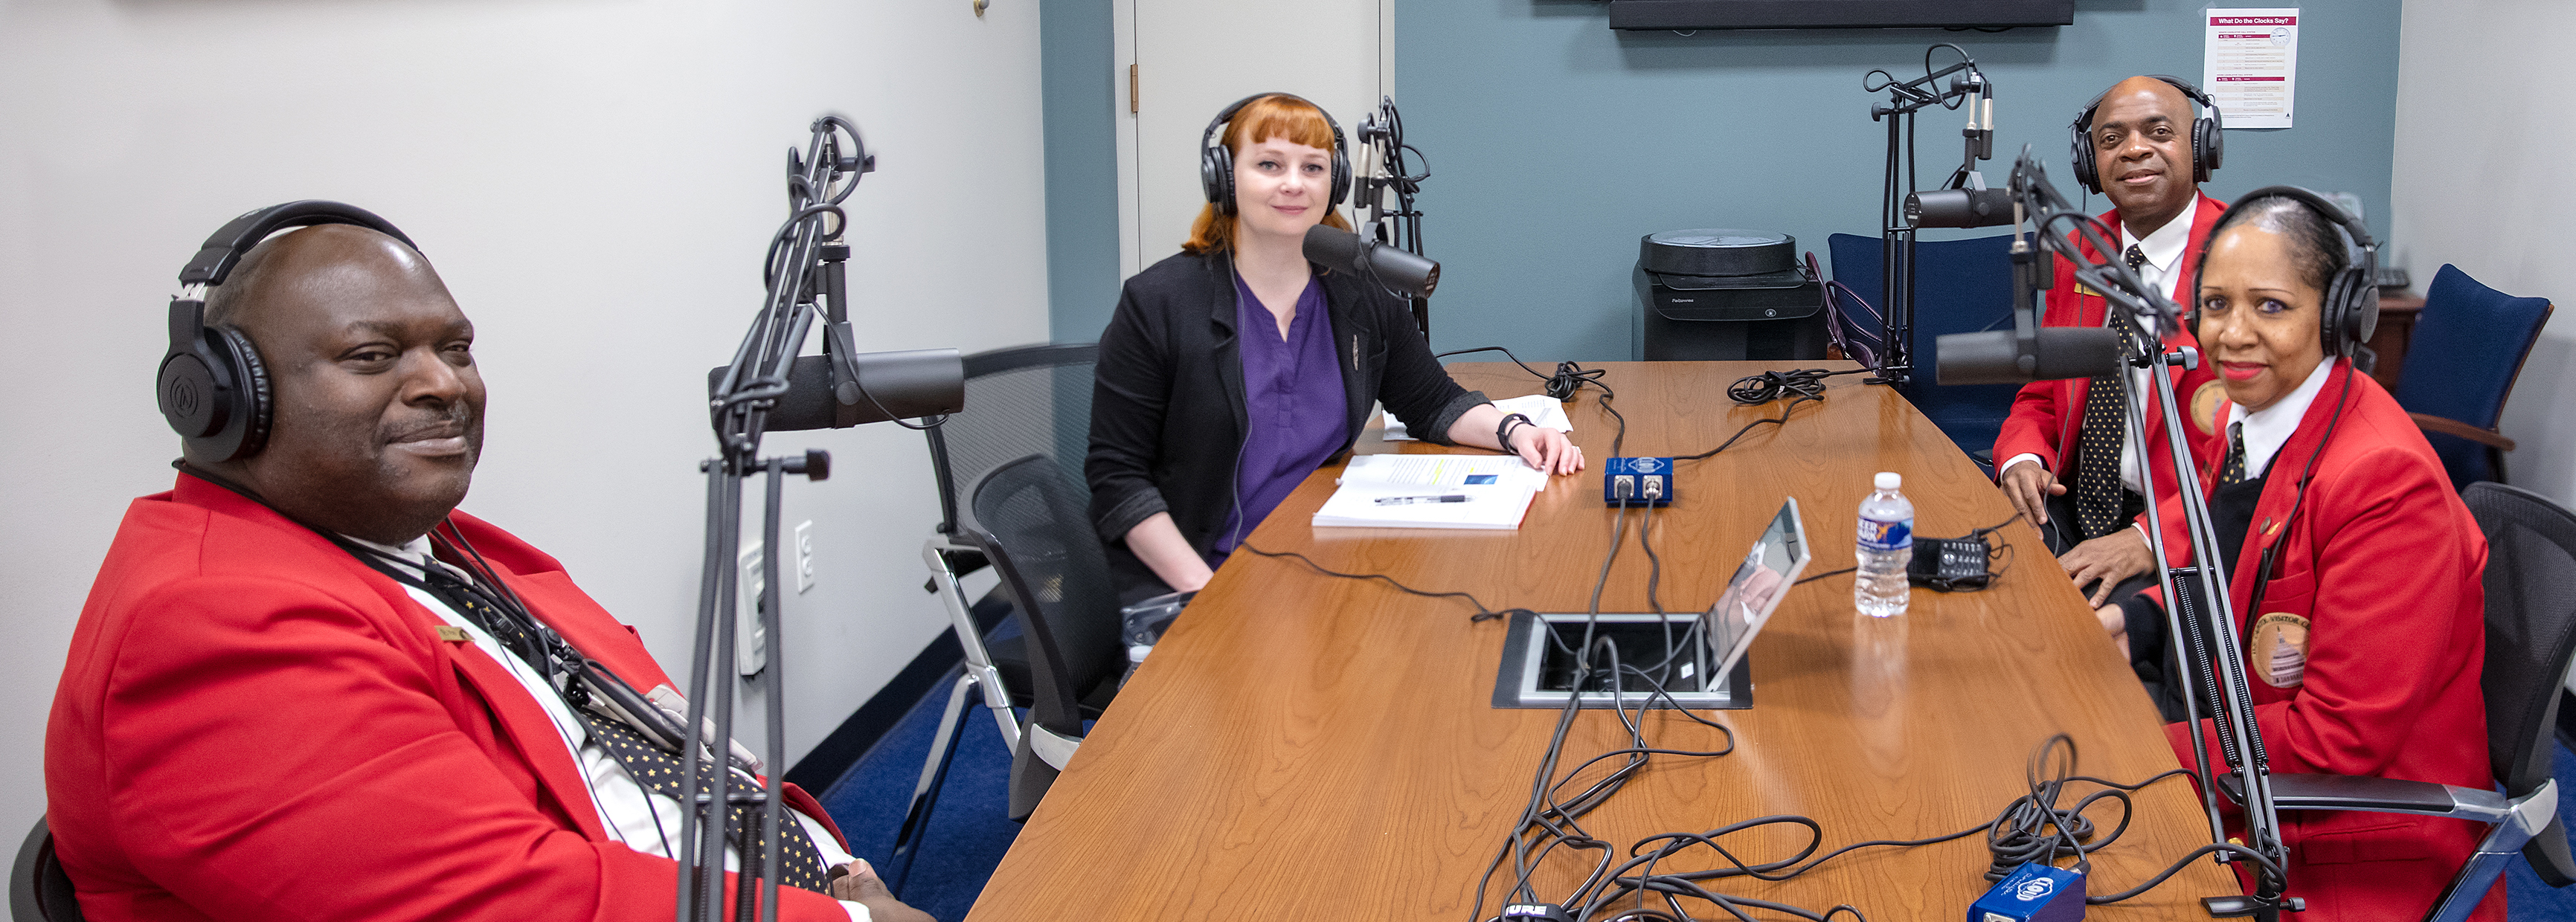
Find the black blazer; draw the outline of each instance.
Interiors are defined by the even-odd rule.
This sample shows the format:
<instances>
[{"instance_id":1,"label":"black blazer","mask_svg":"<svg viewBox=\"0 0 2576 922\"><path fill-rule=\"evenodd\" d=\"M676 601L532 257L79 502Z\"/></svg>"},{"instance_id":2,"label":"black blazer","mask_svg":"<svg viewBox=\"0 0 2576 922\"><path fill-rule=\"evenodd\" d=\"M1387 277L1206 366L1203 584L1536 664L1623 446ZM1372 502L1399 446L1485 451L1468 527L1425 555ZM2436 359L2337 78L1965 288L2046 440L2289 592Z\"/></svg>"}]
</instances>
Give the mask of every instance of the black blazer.
<instances>
[{"instance_id":1,"label":"black blazer","mask_svg":"<svg viewBox=\"0 0 2576 922\"><path fill-rule=\"evenodd\" d=\"M1238 305L1229 255L1182 253L1160 261L1127 281L1112 320L1100 338L1085 476L1091 491L1090 515L1126 601L1170 590L1123 543L1126 533L1157 512L1169 512L1189 545L1203 555L1211 549L1234 506L1235 466L1246 434L1246 398L1236 327ZM1457 385L1437 362L1404 302L1373 285L1317 267L1345 389L1347 429L1355 442L1373 402L1383 402L1418 438L1445 444L1451 424L1487 398Z\"/></svg>"}]
</instances>

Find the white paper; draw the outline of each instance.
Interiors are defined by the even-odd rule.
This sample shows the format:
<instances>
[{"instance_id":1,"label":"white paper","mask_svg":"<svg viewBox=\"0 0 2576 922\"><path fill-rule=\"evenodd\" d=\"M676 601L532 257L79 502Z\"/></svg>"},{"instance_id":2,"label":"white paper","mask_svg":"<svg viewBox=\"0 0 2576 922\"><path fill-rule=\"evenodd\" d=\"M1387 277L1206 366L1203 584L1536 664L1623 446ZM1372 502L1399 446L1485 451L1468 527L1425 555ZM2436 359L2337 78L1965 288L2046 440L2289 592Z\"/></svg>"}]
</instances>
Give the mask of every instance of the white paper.
<instances>
[{"instance_id":1,"label":"white paper","mask_svg":"<svg viewBox=\"0 0 2576 922\"><path fill-rule=\"evenodd\" d=\"M1513 487L1533 492L1545 490L1549 475L1528 465L1516 456L1448 454L1379 454L1352 456L1337 482L1347 486L1356 483L1388 484L1431 489L1471 486Z\"/></svg>"},{"instance_id":2,"label":"white paper","mask_svg":"<svg viewBox=\"0 0 2576 922\"><path fill-rule=\"evenodd\" d=\"M2294 98L2299 8L2213 8L2203 11L2206 33L2204 74L2201 86L2217 102L2226 128L2291 128Z\"/></svg>"},{"instance_id":3,"label":"white paper","mask_svg":"<svg viewBox=\"0 0 2576 922\"><path fill-rule=\"evenodd\" d=\"M1533 425L1571 433L1572 426L1561 402L1544 394L1537 394L1491 401L1504 414L1519 413L1529 417ZM1384 441L1413 441L1405 424L1390 413L1385 413Z\"/></svg>"},{"instance_id":4,"label":"white paper","mask_svg":"<svg viewBox=\"0 0 2576 922\"><path fill-rule=\"evenodd\" d=\"M1316 527L1395 527L1505 530L1518 527L1534 494L1519 485L1455 486L1438 489L1437 494L1468 496L1465 502L1380 505L1374 501L1382 497L1427 495L1425 485L1348 480L1315 512L1311 524Z\"/></svg>"}]
</instances>

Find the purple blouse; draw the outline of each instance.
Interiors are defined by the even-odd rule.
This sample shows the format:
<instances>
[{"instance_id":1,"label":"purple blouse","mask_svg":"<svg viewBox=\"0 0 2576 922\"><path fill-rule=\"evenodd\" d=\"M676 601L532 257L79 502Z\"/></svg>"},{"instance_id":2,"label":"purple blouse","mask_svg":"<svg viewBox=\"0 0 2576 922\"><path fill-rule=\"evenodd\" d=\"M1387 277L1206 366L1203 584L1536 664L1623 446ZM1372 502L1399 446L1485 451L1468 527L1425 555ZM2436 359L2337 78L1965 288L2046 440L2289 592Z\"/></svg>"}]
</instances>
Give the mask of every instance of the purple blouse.
<instances>
[{"instance_id":1,"label":"purple blouse","mask_svg":"<svg viewBox=\"0 0 2576 922\"><path fill-rule=\"evenodd\" d=\"M1234 279L1238 307L1237 340L1244 374L1247 428L1236 477L1240 510L1230 513L1208 558L1211 568L1221 563L1236 545L1237 539L1268 516L1302 481L1348 443L1347 398L1321 284L1312 279L1299 296L1286 336L1280 337L1275 317L1259 300L1238 273Z\"/></svg>"}]
</instances>

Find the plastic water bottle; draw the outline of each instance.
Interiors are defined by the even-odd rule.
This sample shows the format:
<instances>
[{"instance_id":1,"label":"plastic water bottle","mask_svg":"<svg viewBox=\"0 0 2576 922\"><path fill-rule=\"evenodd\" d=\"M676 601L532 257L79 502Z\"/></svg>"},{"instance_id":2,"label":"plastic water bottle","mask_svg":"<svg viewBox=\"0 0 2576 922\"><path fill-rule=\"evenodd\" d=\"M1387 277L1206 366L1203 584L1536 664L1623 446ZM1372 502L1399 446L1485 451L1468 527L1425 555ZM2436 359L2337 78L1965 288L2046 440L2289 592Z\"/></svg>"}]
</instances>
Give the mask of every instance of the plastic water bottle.
<instances>
[{"instance_id":1,"label":"plastic water bottle","mask_svg":"<svg viewBox=\"0 0 2576 922\"><path fill-rule=\"evenodd\" d=\"M1893 472L1880 472L1874 476L1874 492L1860 504L1856 546L1857 566L1854 585L1855 606L1861 613L1874 617L1886 617L1904 614L1909 602L1908 568L1912 551L1913 506L1899 491L1902 476Z\"/></svg>"}]
</instances>

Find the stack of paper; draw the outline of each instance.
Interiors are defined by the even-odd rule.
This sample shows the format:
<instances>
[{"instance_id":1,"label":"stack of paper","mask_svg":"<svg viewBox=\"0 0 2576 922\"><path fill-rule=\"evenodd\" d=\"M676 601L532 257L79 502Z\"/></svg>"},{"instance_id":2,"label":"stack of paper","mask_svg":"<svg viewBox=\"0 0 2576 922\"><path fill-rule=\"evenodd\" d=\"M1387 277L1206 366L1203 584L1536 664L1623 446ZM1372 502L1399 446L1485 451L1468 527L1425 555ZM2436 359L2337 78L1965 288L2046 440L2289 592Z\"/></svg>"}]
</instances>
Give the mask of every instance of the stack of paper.
<instances>
[{"instance_id":1,"label":"stack of paper","mask_svg":"<svg viewBox=\"0 0 2576 922\"><path fill-rule=\"evenodd\" d=\"M1535 492L1544 488L1548 476L1510 455L1434 455L1354 455L1340 477L1340 487L1313 516L1314 527L1372 527L1517 529Z\"/></svg>"},{"instance_id":2,"label":"stack of paper","mask_svg":"<svg viewBox=\"0 0 2576 922\"><path fill-rule=\"evenodd\" d=\"M1542 394L1491 401L1504 414L1519 413L1525 415L1537 426L1570 432L1572 427L1561 402ZM1384 441L1403 441L1416 440L1409 433L1405 424L1390 413L1385 414Z\"/></svg>"}]
</instances>

